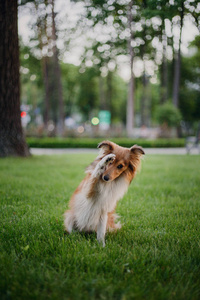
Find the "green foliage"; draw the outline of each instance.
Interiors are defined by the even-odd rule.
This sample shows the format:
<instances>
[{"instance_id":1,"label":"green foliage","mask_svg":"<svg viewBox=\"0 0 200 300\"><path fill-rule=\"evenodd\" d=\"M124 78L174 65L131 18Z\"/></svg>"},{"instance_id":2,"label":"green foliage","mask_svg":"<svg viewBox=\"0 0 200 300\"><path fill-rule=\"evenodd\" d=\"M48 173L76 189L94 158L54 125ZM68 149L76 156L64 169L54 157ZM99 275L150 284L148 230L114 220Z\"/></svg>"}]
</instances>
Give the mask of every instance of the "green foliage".
<instances>
[{"instance_id":1,"label":"green foliage","mask_svg":"<svg viewBox=\"0 0 200 300\"><path fill-rule=\"evenodd\" d=\"M18 5L21 6L19 5L24 5L30 2L33 2L35 0L18 0Z\"/></svg>"},{"instance_id":2,"label":"green foliage","mask_svg":"<svg viewBox=\"0 0 200 300\"><path fill-rule=\"evenodd\" d=\"M92 34L86 35L88 42L82 57L82 65L78 67L61 62L63 91L65 107L65 116L69 116L76 112L83 114L83 120L87 120L89 115L99 111L106 103L111 113L113 123L120 122L126 123L127 84L116 74L120 55L130 55L127 46L127 41L130 35L127 28L128 1L118 1L92 0L84 1L85 9L74 27L71 25L69 16L60 19L59 11L56 17L58 38L62 40L65 47L61 50L62 54L72 51L71 44L76 44L75 39L88 32ZM167 52L175 53L174 44L176 39L165 26L171 28L180 26L180 15L185 15L192 20L197 28L199 24L199 16L198 1L189 2L180 0L170 2L166 0L157 1L151 0L144 1L136 0L133 7L133 48L135 61L143 62L143 70L135 82L135 101L134 106L138 119L150 119L147 123L152 123L156 106L168 97L172 97L174 68L174 64L168 58ZM39 44L36 25L43 24L41 35L46 27L45 19L49 13L47 7L51 5L51 1L41 0L34 4L39 5L38 16L39 24L32 22L32 37L36 38L33 48L22 46L21 51L22 65L30 70L29 74L22 74L21 78L22 86L22 102L32 102L41 104L44 100L44 89L41 76L42 72L40 62L37 58L37 53ZM198 35L191 44L198 51L191 57L182 57L179 107L184 121L192 122L200 119L199 80L199 61L200 57L199 40ZM146 90L143 77L144 73L151 79ZM50 94L53 99L55 108L57 101L53 88ZM30 82L30 74L36 74L37 78L34 82ZM102 73L103 86L102 91L98 82ZM29 9L33 6L29 5L22 5L21 9ZM175 120L168 120L169 126L174 126ZM29 59L25 61L24 56L25 52L29 53ZM50 74L52 84L55 80L54 74ZM21 4L34 1L20 0ZM149 62L153 63L153 68L147 67ZM154 82L157 77L157 84L151 84L153 78ZM106 74L111 75L110 83ZM162 57L162 61L158 61L158 57ZM169 78L164 78L167 73ZM144 112L145 108L149 113Z\"/></svg>"},{"instance_id":3,"label":"green foliage","mask_svg":"<svg viewBox=\"0 0 200 300\"><path fill-rule=\"evenodd\" d=\"M159 124L161 125L165 124L169 127L174 127L178 125L181 120L181 115L178 109L174 107L173 103L167 102L162 105L158 106L155 113L156 114L156 118Z\"/></svg>"},{"instance_id":4,"label":"green foliage","mask_svg":"<svg viewBox=\"0 0 200 300\"><path fill-rule=\"evenodd\" d=\"M180 99L180 110L185 121L192 122L200 120L200 99L199 95L200 91L200 71L199 67L200 55L200 39L198 35L192 43L191 42L190 48L193 49L194 53L191 57L184 57L182 60L181 84Z\"/></svg>"},{"instance_id":5,"label":"green foliage","mask_svg":"<svg viewBox=\"0 0 200 300\"><path fill-rule=\"evenodd\" d=\"M69 116L75 112L81 112L84 120L88 120L91 115L94 111L98 112L101 108L102 103L100 103L100 93L102 92L104 96L104 100L107 104L108 108L111 112L112 120L119 122L123 121L125 124L126 93L127 94L126 88L127 88L126 84L120 76L115 72L111 72L105 77L100 77L100 75L96 68L92 67L90 68L86 68L84 72L79 72L80 67L77 67L71 64L66 64L62 63L63 89L63 93L66 110L65 111L67 116ZM101 92L100 90L100 78L103 84Z\"/></svg>"},{"instance_id":6,"label":"green foliage","mask_svg":"<svg viewBox=\"0 0 200 300\"><path fill-rule=\"evenodd\" d=\"M27 143L29 147L38 148L97 148L97 146L102 140L102 138L62 138L64 139L56 138L34 138L30 137L32 138L27 138ZM112 141L124 147L128 147L128 148L134 145L135 144L137 144L145 148L154 148L159 147L157 148L174 147L184 147L185 143L184 139L161 139L151 140L139 139L117 138L113 138Z\"/></svg>"},{"instance_id":7,"label":"green foliage","mask_svg":"<svg viewBox=\"0 0 200 300\"><path fill-rule=\"evenodd\" d=\"M120 76L119 77L115 71L112 76L111 97L111 114L113 124L115 120L116 123L120 122L125 124L126 118L126 109L127 89L127 84L122 80Z\"/></svg>"},{"instance_id":8,"label":"green foliage","mask_svg":"<svg viewBox=\"0 0 200 300\"><path fill-rule=\"evenodd\" d=\"M69 116L73 114L76 111L77 99L79 91L79 68L71 64L67 64L61 63L62 82L63 92L63 98L65 105L65 116Z\"/></svg>"},{"instance_id":9,"label":"green foliage","mask_svg":"<svg viewBox=\"0 0 200 300\"><path fill-rule=\"evenodd\" d=\"M71 195L83 177L85 167L94 159L94 155L82 154L77 155L32 157L25 160L12 158L0 160L0 210L1 216L0 223L0 235L1 239L0 248L0 298L21 300L36 299L44 300L49 299L93 300L100 299L128 299L181 300L190 299L197 300L200 296L200 255L199 246L200 242L199 171L200 156L150 156L142 163L142 169L130 186L128 192L118 205L117 212L121 217L122 229L116 233L106 233L106 247L102 248L97 242L95 233L89 235L76 232L65 236L63 226L63 214L66 209Z\"/></svg>"},{"instance_id":10,"label":"green foliage","mask_svg":"<svg viewBox=\"0 0 200 300\"><path fill-rule=\"evenodd\" d=\"M77 101L77 105L79 109L82 113L85 118L85 120L88 120L91 112L96 108L98 107L99 100L98 87L98 79L96 71L94 68L87 68L84 74L79 74L78 81L79 79L79 91Z\"/></svg>"},{"instance_id":11,"label":"green foliage","mask_svg":"<svg viewBox=\"0 0 200 300\"><path fill-rule=\"evenodd\" d=\"M41 61L35 57L35 56L32 52L30 47L24 45L21 39L20 40L20 60L21 72L20 76L21 84L21 102L26 104L30 104L34 106L35 107L38 105L42 106L43 98L43 84L41 68Z\"/></svg>"}]
</instances>

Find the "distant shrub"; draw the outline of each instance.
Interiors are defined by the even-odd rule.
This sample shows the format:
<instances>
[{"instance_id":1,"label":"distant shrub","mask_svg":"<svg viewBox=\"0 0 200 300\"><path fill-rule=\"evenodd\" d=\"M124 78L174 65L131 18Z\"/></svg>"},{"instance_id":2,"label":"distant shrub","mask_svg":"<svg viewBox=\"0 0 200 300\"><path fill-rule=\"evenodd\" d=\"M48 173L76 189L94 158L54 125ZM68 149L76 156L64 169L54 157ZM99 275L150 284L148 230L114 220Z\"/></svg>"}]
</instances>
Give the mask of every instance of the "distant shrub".
<instances>
[{"instance_id":1,"label":"distant shrub","mask_svg":"<svg viewBox=\"0 0 200 300\"><path fill-rule=\"evenodd\" d=\"M55 138L51 137L53 138L27 138L27 142L29 146L29 147L38 148L97 148L97 145L104 139L102 138ZM110 140L124 147L128 147L128 148L135 144L137 144L145 148L158 148L171 147L184 147L184 139L158 139L152 140L140 139L118 138L110 138Z\"/></svg>"},{"instance_id":2,"label":"distant shrub","mask_svg":"<svg viewBox=\"0 0 200 300\"><path fill-rule=\"evenodd\" d=\"M156 119L160 125L165 125L168 127L175 127L180 123L181 119L181 114L179 110L170 102L167 102L157 108L155 115Z\"/></svg>"}]
</instances>

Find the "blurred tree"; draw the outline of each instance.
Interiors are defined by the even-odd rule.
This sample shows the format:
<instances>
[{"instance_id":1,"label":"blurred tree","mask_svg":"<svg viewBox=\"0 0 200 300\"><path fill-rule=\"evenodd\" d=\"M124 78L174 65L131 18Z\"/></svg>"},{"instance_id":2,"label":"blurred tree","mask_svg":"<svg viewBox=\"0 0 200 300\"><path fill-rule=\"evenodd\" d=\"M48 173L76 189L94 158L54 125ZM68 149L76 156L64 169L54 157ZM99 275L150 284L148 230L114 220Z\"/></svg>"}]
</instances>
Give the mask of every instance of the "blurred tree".
<instances>
[{"instance_id":1,"label":"blurred tree","mask_svg":"<svg viewBox=\"0 0 200 300\"><path fill-rule=\"evenodd\" d=\"M48 123L50 118L50 63L50 59L48 55L49 34L47 34L48 29L47 18L48 17L47 10L47 1L44 2L46 3L40 3L40 1L34 1L33 5L30 6L30 12L33 13L33 11L36 18L36 23L32 25L34 29L36 28L35 32L37 41L37 45L40 49L40 53L42 69L44 87L45 91L44 96L44 104L43 113L44 125L47 130ZM45 5L40 5L40 4L44 4Z\"/></svg>"},{"instance_id":2,"label":"blurred tree","mask_svg":"<svg viewBox=\"0 0 200 300\"><path fill-rule=\"evenodd\" d=\"M66 114L69 115L78 110L83 114L86 121L92 111L96 112L100 109L109 109L112 114L112 120L127 116L126 121L131 120L136 112L135 124L150 126L152 113L158 103L165 103L172 94L173 89L170 82L178 83L173 78L178 78L178 64L174 62L174 76L170 72L172 68L172 57L176 62L175 55L180 47L181 37L174 38L174 27L181 35L181 28L185 21L185 15L192 17L197 27L199 23L199 15L197 7L197 1L137 0L114 1L98 0L81 1L85 4L86 11L83 10L83 17L79 17L79 21L76 26L71 26L67 15L68 34L61 34L59 27L58 36L62 36L62 41L67 45L62 53L65 58L69 55L69 43L73 38L75 45L77 37L82 35L80 41L86 44L85 50L80 68L73 67L67 64L62 64L62 75L66 76L67 80L62 80ZM53 100L55 88L55 74L55 64L53 60L53 56L55 41L52 34L52 5L40 5L40 3L52 3L51 0L38 0L33 2L38 4L40 17L39 21L41 36L38 34L41 46L42 60L46 59L49 82L48 92L51 99L51 117L57 119L57 103ZM126 114L124 114L125 107L124 96L122 101L117 97L116 72L119 60L125 57L129 60L131 78L129 86L130 94L136 99L127 102ZM179 106L186 111L185 107L189 106L188 100L184 99L183 90L190 94L188 87L183 81L185 75L183 73L185 68L183 67L181 82L181 87ZM181 23L182 4L184 4L184 15ZM123 115L118 109L123 102ZM190 72L188 69L185 74L189 76ZM122 87L126 85L121 81ZM137 64L140 68L134 68Z\"/></svg>"},{"instance_id":3,"label":"blurred tree","mask_svg":"<svg viewBox=\"0 0 200 300\"><path fill-rule=\"evenodd\" d=\"M93 68L87 68L84 73L85 74L79 73L79 79L78 77L79 83L79 89L77 99L77 106L79 110L83 115L85 119L84 121L90 120L91 114L98 106L99 101L98 84L98 77L95 69Z\"/></svg>"},{"instance_id":4,"label":"blurred tree","mask_svg":"<svg viewBox=\"0 0 200 300\"><path fill-rule=\"evenodd\" d=\"M148 60L152 58L154 55L153 48L151 47L152 37L152 26L151 22L146 14L147 6L147 1L143 0L141 4L142 8L140 11L141 17L141 23L142 29L143 29L139 35L139 37L142 41L138 48L139 48L141 59L143 63L143 67L142 82L143 92L141 96L140 104L140 108L141 118L140 125L150 126L150 105L149 88L148 90L149 84L149 78L146 65Z\"/></svg>"},{"instance_id":5,"label":"blurred tree","mask_svg":"<svg viewBox=\"0 0 200 300\"><path fill-rule=\"evenodd\" d=\"M43 78L44 86L45 90L44 103L44 123L46 128L51 117L57 127L57 134L62 135L64 127L64 110L62 90L61 75L59 60L59 55L57 45L56 18L55 10L54 5L54 0L38 0L28 4L30 12L36 16L36 21L31 23L35 32L35 39L37 42L35 45L35 49L40 50L39 54L41 59Z\"/></svg>"},{"instance_id":6,"label":"blurred tree","mask_svg":"<svg viewBox=\"0 0 200 300\"><path fill-rule=\"evenodd\" d=\"M68 117L70 116L77 111L77 99L79 91L79 78L80 74L79 71L79 67L76 66L72 64L69 64L61 63L62 82L63 90L63 95L65 111L65 115Z\"/></svg>"},{"instance_id":7,"label":"blurred tree","mask_svg":"<svg viewBox=\"0 0 200 300\"><path fill-rule=\"evenodd\" d=\"M55 9L54 0L50 0L51 6L52 27L52 39L53 45L52 49L53 53L53 64L55 85L54 90L55 96L53 96L57 99L58 103L58 118L57 129L58 135L62 136L64 131L64 108L63 95L61 77L61 73L59 61L58 55L59 57L58 49L56 44L57 38L56 26L55 19Z\"/></svg>"},{"instance_id":8,"label":"blurred tree","mask_svg":"<svg viewBox=\"0 0 200 300\"><path fill-rule=\"evenodd\" d=\"M179 123L181 119L181 115L178 109L174 107L172 103L171 102L167 102L157 107L156 112L156 117L159 124L162 125L166 124L169 127L176 127Z\"/></svg>"},{"instance_id":9,"label":"blurred tree","mask_svg":"<svg viewBox=\"0 0 200 300\"><path fill-rule=\"evenodd\" d=\"M126 111L127 91L127 83L116 73L118 72L114 72L112 75L112 88L111 107L111 119L114 124L126 124Z\"/></svg>"},{"instance_id":10,"label":"blurred tree","mask_svg":"<svg viewBox=\"0 0 200 300\"><path fill-rule=\"evenodd\" d=\"M128 52L129 56L130 72L129 88L128 95L127 103L126 120L126 128L127 134L130 138L133 134L134 122L134 106L135 98L134 100L135 93L134 88L135 90L135 79L133 71L134 52L133 47L134 36L133 25L132 26L133 20L133 7L134 1L130 0L129 5L128 3L127 15L129 35L128 42Z\"/></svg>"},{"instance_id":11,"label":"blurred tree","mask_svg":"<svg viewBox=\"0 0 200 300\"><path fill-rule=\"evenodd\" d=\"M86 20L82 21L84 24L84 31L86 27L89 33L89 36L92 31L94 36L96 34L96 38L90 39L90 45L86 47L84 53L82 57L82 68L88 65L92 65L96 70L97 74L99 78L99 94L100 108L104 110L111 110L112 93L112 89L113 73L116 68L116 59L118 51L116 47L116 37L115 30L113 24L113 17L109 13L110 4L105 1L100 2L95 0L86 3ZM87 20L91 21L90 22L89 26Z\"/></svg>"},{"instance_id":12,"label":"blurred tree","mask_svg":"<svg viewBox=\"0 0 200 300\"><path fill-rule=\"evenodd\" d=\"M32 121L34 121L36 117L36 116L35 112L39 113L38 112L37 108L39 107L42 112L43 108L43 80L41 72L41 64L39 59L33 55L30 47L24 45L21 39L20 40L20 67L21 95L21 102L24 104L28 104L32 106Z\"/></svg>"},{"instance_id":13,"label":"blurred tree","mask_svg":"<svg viewBox=\"0 0 200 300\"><path fill-rule=\"evenodd\" d=\"M134 122L134 74L133 70L134 52L135 27L134 24L137 14L137 6L136 1L131 0L122 2L116 1L108 2L104 0L103 1L95 0L90 0L86 5L87 11L86 18L91 20L90 26L94 29L101 29L101 33L105 33L104 38L102 35L97 38L97 42L93 44L92 50L97 59L96 59L101 67L106 65L107 70L109 70L109 63L116 64L116 57L121 54L126 54L129 58L130 74L128 98L127 97L126 122L127 135L131 136L133 132ZM109 82L110 79L108 75L108 90L110 85Z\"/></svg>"},{"instance_id":14,"label":"blurred tree","mask_svg":"<svg viewBox=\"0 0 200 300\"><path fill-rule=\"evenodd\" d=\"M199 29L200 19L199 1L178 0L174 2L173 8L173 12L175 17L172 21L174 22L174 25L179 27L179 33L178 42L174 42L174 73L173 90L172 99L175 107L179 107L180 97L180 91L181 69L181 55L182 35L184 23L184 20L186 16L191 18L190 19ZM175 45L176 43L176 47L175 49Z\"/></svg>"},{"instance_id":15,"label":"blurred tree","mask_svg":"<svg viewBox=\"0 0 200 300\"><path fill-rule=\"evenodd\" d=\"M167 26L169 32L169 27L171 23L173 15L172 7L172 3L166 0L156 1L151 0L147 0L146 5L146 9L144 10L144 14L146 18L148 17L153 23L152 41L158 45L155 48L154 62L158 65L160 84L160 103L162 104L166 102L169 96L169 86L168 82L169 78L168 73L168 62L167 53L168 48L172 42L172 37L169 37L169 33L167 36Z\"/></svg>"},{"instance_id":16,"label":"blurred tree","mask_svg":"<svg viewBox=\"0 0 200 300\"><path fill-rule=\"evenodd\" d=\"M185 0L171 1L171 2L164 0L159 1L147 0L147 5L145 15L147 17L155 18L161 23L157 25L158 29L157 31L155 25L154 36L159 38L159 40L162 46L162 50L158 50L159 55L163 58L159 70L160 70L161 92L161 103L165 103L168 98L171 95L175 107L179 107L180 79L181 81L181 55L182 33L184 22L185 16L189 17L195 24L198 27L200 16L198 6L198 1L189 1ZM172 49L173 57L173 72L169 73L169 63L167 57L167 51L170 47ZM172 81L172 91L168 90ZM180 33L177 35L173 34L175 30ZM168 27L167 31L166 23ZM173 78L173 81L170 79Z\"/></svg>"},{"instance_id":17,"label":"blurred tree","mask_svg":"<svg viewBox=\"0 0 200 300\"><path fill-rule=\"evenodd\" d=\"M179 12L180 12L179 21L179 36L177 46L178 50L177 48L174 52L174 72L173 89L173 93L172 97L173 103L175 107L179 107L179 96L180 86L181 66L181 49L182 37L183 23L186 9L185 8L185 1L183 0L178 0L180 1L176 1L175 10L176 8L176 13Z\"/></svg>"},{"instance_id":18,"label":"blurred tree","mask_svg":"<svg viewBox=\"0 0 200 300\"><path fill-rule=\"evenodd\" d=\"M196 121L196 122L200 120L200 96L199 98L200 92L200 70L199 66L200 58L200 36L196 36L195 40L190 44L190 49L195 53L191 56L182 58L183 63L182 64L182 73L180 85L180 109L184 120L191 126L192 123Z\"/></svg>"},{"instance_id":19,"label":"blurred tree","mask_svg":"<svg viewBox=\"0 0 200 300\"><path fill-rule=\"evenodd\" d=\"M21 124L20 105L20 93L19 70L19 51L18 38L17 15L17 0L10 1L8 0L0 0L0 38L1 42L0 51L0 123L0 156L26 156L30 155L23 133Z\"/></svg>"},{"instance_id":20,"label":"blurred tree","mask_svg":"<svg viewBox=\"0 0 200 300\"><path fill-rule=\"evenodd\" d=\"M200 15L199 4L199 0L195 0L190 2L188 1L187 5L189 6L188 8L190 12L191 10L192 14L192 15L194 19L195 24L199 31L200 33Z\"/></svg>"},{"instance_id":21,"label":"blurred tree","mask_svg":"<svg viewBox=\"0 0 200 300\"><path fill-rule=\"evenodd\" d=\"M137 126L145 125L146 126L150 126L151 120L151 102L152 100L150 94L150 79L153 74L152 69L149 73L148 63L151 62L156 61L156 51L152 44L153 38L155 37L157 29L154 24L151 18L154 16L147 0L137 1L138 10L137 11L137 21L136 26L138 29L135 33L135 48L134 46L135 55L141 62L143 66L143 69L140 76L139 75L140 80L137 80L138 84L137 86L140 87L141 85L142 92L139 98L140 104L137 110L137 116L140 115L140 123L137 122ZM137 96L136 101L138 102Z\"/></svg>"}]
</instances>

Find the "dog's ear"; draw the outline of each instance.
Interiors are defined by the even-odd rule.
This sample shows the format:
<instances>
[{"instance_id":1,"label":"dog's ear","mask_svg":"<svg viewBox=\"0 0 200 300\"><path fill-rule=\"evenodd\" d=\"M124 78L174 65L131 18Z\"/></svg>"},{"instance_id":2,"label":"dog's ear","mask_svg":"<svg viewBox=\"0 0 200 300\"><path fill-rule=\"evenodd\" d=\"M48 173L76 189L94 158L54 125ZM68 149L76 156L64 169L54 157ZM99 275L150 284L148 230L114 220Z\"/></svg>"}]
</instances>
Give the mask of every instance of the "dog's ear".
<instances>
[{"instance_id":1,"label":"dog's ear","mask_svg":"<svg viewBox=\"0 0 200 300\"><path fill-rule=\"evenodd\" d=\"M132 176L132 180L133 178L137 172L138 171L140 170L141 158L141 156L145 154L145 153L142 147L138 146L139 145L135 145L130 148L130 155L129 168L131 172Z\"/></svg>"},{"instance_id":2,"label":"dog's ear","mask_svg":"<svg viewBox=\"0 0 200 300\"><path fill-rule=\"evenodd\" d=\"M112 152L114 147L113 148L113 143L109 141L104 141L100 143L97 148L101 149L100 150L100 155L106 155Z\"/></svg>"},{"instance_id":3,"label":"dog's ear","mask_svg":"<svg viewBox=\"0 0 200 300\"><path fill-rule=\"evenodd\" d=\"M145 154L145 153L142 147L138 146L139 145L135 145L130 148L131 153L136 154L134 155L139 155L140 156Z\"/></svg>"}]
</instances>

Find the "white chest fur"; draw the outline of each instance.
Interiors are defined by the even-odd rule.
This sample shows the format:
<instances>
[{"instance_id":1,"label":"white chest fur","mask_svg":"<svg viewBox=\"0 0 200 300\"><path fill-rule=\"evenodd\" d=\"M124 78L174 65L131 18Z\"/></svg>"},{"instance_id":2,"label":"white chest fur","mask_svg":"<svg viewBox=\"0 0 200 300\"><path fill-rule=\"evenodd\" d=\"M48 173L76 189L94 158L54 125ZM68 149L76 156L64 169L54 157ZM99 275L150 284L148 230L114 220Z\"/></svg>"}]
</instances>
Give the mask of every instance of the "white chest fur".
<instances>
[{"instance_id":1,"label":"white chest fur","mask_svg":"<svg viewBox=\"0 0 200 300\"><path fill-rule=\"evenodd\" d=\"M96 187L96 191L93 197L87 199L87 184L82 191L76 195L75 202L75 214L76 224L79 230L84 231L96 230L101 215L110 212L114 210L118 200L122 198L128 188L128 182L123 177L111 182L105 182L99 181Z\"/></svg>"}]
</instances>

